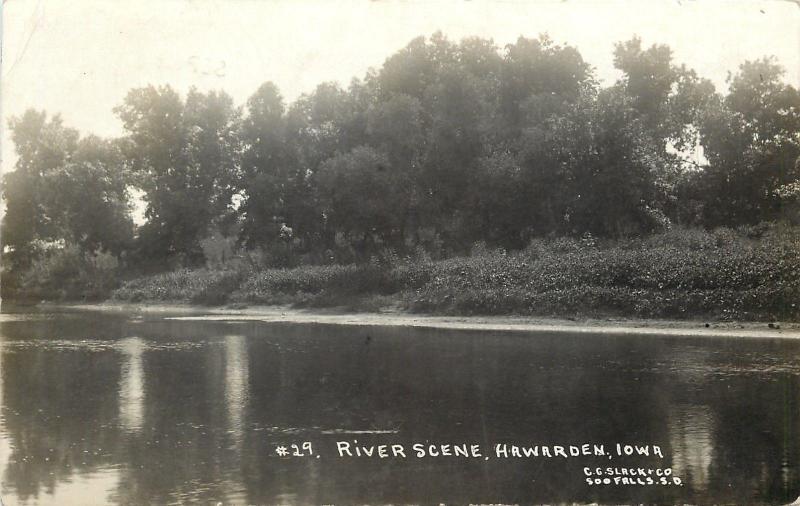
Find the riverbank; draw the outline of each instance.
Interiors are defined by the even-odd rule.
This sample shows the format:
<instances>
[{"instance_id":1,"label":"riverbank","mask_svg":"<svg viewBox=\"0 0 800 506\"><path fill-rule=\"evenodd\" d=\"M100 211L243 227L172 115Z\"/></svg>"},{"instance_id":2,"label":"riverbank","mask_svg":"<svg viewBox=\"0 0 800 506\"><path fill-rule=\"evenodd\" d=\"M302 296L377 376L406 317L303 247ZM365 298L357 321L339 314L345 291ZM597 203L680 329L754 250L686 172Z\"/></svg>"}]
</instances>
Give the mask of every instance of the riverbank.
<instances>
[{"instance_id":1,"label":"riverbank","mask_svg":"<svg viewBox=\"0 0 800 506\"><path fill-rule=\"evenodd\" d=\"M256 321L272 323L320 324L354 326L387 326L512 332L550 332L584 333L588 335L609 334L661 335L691 337L731 337L800 339L800 322L731 322L688 320L658 320L627 318L594 318L569 319L511 316L443 316L407 313L402 311L388 311L377 313L351 312L340 309L315 310L299 309L286 306L256 306L244 308L221 307L213 308L191 305L171 304L148 304L103 303L99 304L37 304L38 310L99 311L154 316L166 319L204 321Z\"/></svg>"},{"instance_id":2,"label":"riverbank","mask_svg":"<svg viewBox=\"0 0 800 506\"><path fill-rule=\"evenodd\" d=\"M523 250L510 252L479 245L468 255L434 260L422 251L402 258L390 251L362 263L277 267L257 261L244 252L222 264L197 268L185 268L144 276L120 269L113 286L103 291L92 273L74 279L50 270L23 279L12 299L38 301L105 301L121 304L190 304L209 307L289 306L293 308L368 313L402 312L443 316L495 316L566 319L615 319L756 322L786 321L800 322L800 227L772 227L764 231L719 229L712 231L677 229L637 239L597 241L592 238L558 238L534 240Z\"/></svg>"},{"instance_id":3,"label":"riverbank","mask_svg":"<svg viewBox=\"0 0 800 506\"><path fill-rule=\"evenodd\" d=\"M637 240L614 241L603 244L588 240L562 238L532 242L525 250L513 252L477 248L471 255L438 260L427 258L376 258L370 263L343 265L303 265L291 268L279 268L241 263L215 268L185 269L127 281L111 295L114 302L187 303L211 305L290 305L296 308L322 308L335 307L358 312L378 312L390 307L410 312L448 316L515 316L569 318L623 318L720 321L800 321L800 233L796 228L753 238L744 233L721 229L713 232L682 229Z\"/></svg>"}]
</instances>

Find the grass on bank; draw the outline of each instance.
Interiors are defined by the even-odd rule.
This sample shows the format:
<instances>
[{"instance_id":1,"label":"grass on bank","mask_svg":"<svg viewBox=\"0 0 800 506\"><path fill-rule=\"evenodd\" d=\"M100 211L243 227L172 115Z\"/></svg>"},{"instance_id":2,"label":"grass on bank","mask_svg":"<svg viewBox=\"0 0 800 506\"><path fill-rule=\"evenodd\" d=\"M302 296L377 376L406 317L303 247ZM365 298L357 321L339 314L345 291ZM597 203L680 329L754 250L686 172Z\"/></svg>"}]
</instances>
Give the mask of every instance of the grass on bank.
<instances>
[{"instance_id":1,"label":"grass on bank","mask_svg":"<svg viewBox=\"0 0 800 506\"><path fill-rule=\"evenodd\" d=\"M615 316L654 318L709 318L748 320L773 319L800 321L800 228L775 228L764 233L750 229L736 232L724 228L713 232L679 229L641 239L597 244L592 238L535 240L525 250L511 253L477 246L471 256L435 261L419 258L355 265L303 266L289 269L257 268L238 265L215 269L181 270L129 281L113 293L113 300L135 302L184 302L202 304L289 304L300 307L337 307L373 311L392 304L414 312L459 315Z\"/></svg>"}]
</instances>

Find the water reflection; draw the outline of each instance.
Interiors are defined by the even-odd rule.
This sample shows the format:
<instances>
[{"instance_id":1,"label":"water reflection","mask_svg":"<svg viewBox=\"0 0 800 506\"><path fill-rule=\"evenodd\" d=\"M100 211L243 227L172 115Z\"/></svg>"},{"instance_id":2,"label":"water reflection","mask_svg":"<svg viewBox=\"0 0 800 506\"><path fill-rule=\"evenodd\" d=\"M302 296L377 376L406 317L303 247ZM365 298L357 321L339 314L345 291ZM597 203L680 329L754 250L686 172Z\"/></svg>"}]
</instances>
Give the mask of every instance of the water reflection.
<instances>
[{"instance_id":1,"label":"water reflection","mask_svg":"<svg viewBox=\"0 0 800 506\"><path fill-rule=\"evenodd\" d=\"M11 451L10 440L6 437L5 422L5 415L6 405L3 401L4 386L3 381L3 368L4 354L2 348L2 342L0 339L0 498L7 495L5 486L6 480L3 475L8 467L8 461Z\"/></svg>"},{"instance_id":2,"label":"water reflection","mask_svg":"<svg viewBox=\"0 0 800 506\"><path fill-rule=\"evenodd\" d=\"M119 349L123 356L119 392L119 414L121 426L128 432L138 432L142 427L144 416L144 400L145 396L144 373L142 358L145 347L144 341L138 337L123 338L119 343Z\"/></svg>"},{"instance_id":3,"label":"water reflection","mask_svg":"<svg viewBox=\"0 0 800 506\"><path fill-rule=\"evenodd\" d=\"M672 467L675 473L699 489L704 489L708 486L710 466L713 458L713 415L708 406L677 405L670 410L669 421L670 444L672 449Z\"/></svg>"},{"instance_id":4,"label":"water reflection","mask_svg":"<svg viewBox=\"0 0 800 506\"><path fill-rule=\"evenodd\" d=\"M246 406L248 398L248 359L246 338L242 335L227 335L225 339L225 399L229 426L229 430L237 450L241 450L244 439Z\"/></svg>"},{"instance_id":5,"label":"water reflection","mask_svg":"<svg viewBox=\"0 0 800 506\"><path fill-rule=\"evenodd\" d=\"M102 504L226 503L230 504L424 503L745 503L752 504L792 502L800 489L800 343L788 341L702 340L601 336L529 335L477 332L286 325L210 323L75 317L0 321L0 479L6 504L81 504L74 494L79 489ZM687 482L682 488L587 487L580 468L592 461L349 460L276 458L277 444L310 441L319 449L342 439L357 439L364 444L430 441L567 443L582 441L662 444L675 473Z\"/></svg>"},{"instance_id":6,"label":"water reflection","mask_svg":"<svg viewBox=\"0 0 800 506\"><path fill-rule=\"evenodd\" d=\"M245 439L246 415L249 392L249 368L246 337L242 335L227 335L224 339L225 369L225 388L224 392L228 431L232 445L231 449L233 453L227 461L228 470L224 473L225 477L222 488L226 503L235 504L243 504L247 503L245 486L241 478L242 469L240 465Z\"/></svg>"}]
</instances>

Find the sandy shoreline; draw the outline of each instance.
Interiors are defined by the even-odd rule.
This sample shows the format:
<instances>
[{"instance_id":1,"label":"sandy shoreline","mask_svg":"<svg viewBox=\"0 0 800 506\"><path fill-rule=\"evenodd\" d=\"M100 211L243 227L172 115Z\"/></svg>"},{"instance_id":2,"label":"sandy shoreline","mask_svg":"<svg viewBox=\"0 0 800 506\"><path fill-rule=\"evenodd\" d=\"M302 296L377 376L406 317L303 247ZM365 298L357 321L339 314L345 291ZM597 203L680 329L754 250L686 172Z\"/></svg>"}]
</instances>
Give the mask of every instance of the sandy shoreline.
<instances>
[{"instance_id":1,"label":"sandy shoreline","mask_svg":"<svg viewBox=\"0 0 800 506\"><path fill-rule=\"evenodd\" d=\"M375 313L358 313L319 309L309 310L278 306L253 306L245 308L218 308L176 304L170 305L101 303L97 304L47 304L38 306L41 310L45 308L158 315L166 319L204 321L250 321L371 326L389 326L519 332L561 332L595 334L630 334L696 337L731 337L800 339L800 323L775 322L772 329L767 322L722 322L690 320L651 320L620 318L588 319L566 319L516 316L440 316L417 314L398 311Z\"/></svg>"}]
</instances>

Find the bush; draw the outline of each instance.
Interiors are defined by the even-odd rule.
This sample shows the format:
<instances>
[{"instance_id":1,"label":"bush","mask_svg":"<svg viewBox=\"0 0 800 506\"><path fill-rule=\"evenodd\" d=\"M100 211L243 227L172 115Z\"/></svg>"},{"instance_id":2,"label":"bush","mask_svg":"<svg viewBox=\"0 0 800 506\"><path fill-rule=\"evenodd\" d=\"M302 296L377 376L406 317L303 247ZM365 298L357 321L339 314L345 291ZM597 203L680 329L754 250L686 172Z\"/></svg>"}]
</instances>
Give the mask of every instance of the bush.
<instances>
[{"instance_id":1,"label":"bush","mask_svg":"<svg viewBox=\"0 0 800 506\"><path fill-rule=\"evenodd\" d=\"M204 256L207 268L221 268L234 257L234 250L236 243L236 237L228 237L224 236L217 230L213 230L211 234L200 241L200 246Z\"/></svg>"},{"instance_id":2,"label":"bush","mask_svg":"<svg viewBox=\"0 0 800 506\"><path fill-rule=\"evenodd\" d=\"M226 303L229 297L240 285L244 277L244 272L239 270L225 270L218 272L211 276L207 283L201 285L198 291L194 293L190 296L190 301L195 304L212 305L221 305Z\"/></svg>"},{"instance_id":3,"label":"bush","mask_svg":"<svg viewBox=\"0 0 800 506\"><path fill-rule=\"evenodd\" d=\"M128 282L114 292L112 298L119 301L140 302L170 302L206 304L217 305L227 302L228 297L239 285L246 275L246 270L225 269L215 270L203 268L194 270L185 269L137 279Z\"/></svg>"},{"instance_id":4,"label":"bush","mask_svg":"<svg viewBox=\"0 0 800 506\"><path fill-rule=\"evenodd\" d=\"M256 273L244 282L238 291L232 295L232 300L240 302L275 304L297 299L306 301L310 298L320 297L326 294L345 295L349 296L359 294L388 294L398 290L391 275L392 269L375 263L364 265L355 265L305 266L292 269L269 269Z\"/></svg>"},{"instance_id":5,"label":"bush","mask_svg":"<svg viewBox=\"0 0 800 506\"><path fill-rule=\"evenodd\" d=\"M712 249L718 246L715 238L712 234L705 230L697 228L674 228L662 233L651 236L644 241L646 247L659 248L669 247L683 250L696 251Z\"/></svg>"},{"instance_id":6,"label":"bush","mask_svg":"<svg viewBox=\"0 0 800 506\"><path fill-rule=\"evenodd\" d=\"M585 240L567 239L534 239L522 253L511 255L490 255L479 258L458 258L432 264L424 276L406 280L408 306L411 310L456 314L599 315L603 314L649 317L712 317L750 319L759 318L797 319L800 315L795 301L800 299L800 243L797 233L786 233L756 242L728 229L711 232L687 229L675 229L643 240L622 242L599 248Z\"/></svg>"},{"instance_id":7,"label":"bush","mask_svg":"<svg viewBox=\"0 0 800 506\"><path fill-rule=\"evenodd\" d=\"M118 283L119 260L109 252L85 252L75 245L65 245L60 248L56 248L45 251L35 258L27 270L15 276L8 272L4 277L4 283L13 278L12 286L16 285L15 296L22 299L41 300L98 300L107 298Z\"/></svg>"},{"instance_id":8,"label":"bush","mask_svg":"<svg viewBox=\"0 0 800 506\"><path fill-rule=\"evenodd\" d=\"M410 310L447 314L512 314L554 316L581 315L592 316L611 315L655 318L800 319L800 232L797 228L768 230L757 241L736 230L720 229L712 232L675 228L657 236L600 245L592 237L533 240L523 252L508 253L476 244L472 256L433 261L421 247L415 256L402 261L392 250L383 251L367 264L301 266L293 268L254 267L245 269L179 271L132 281L115 292L115 298L129 300L182 301L217 305L226 302L315 306L341 306L375 310L382 304L400 303Z\"/></svg>"}]
</instances>

